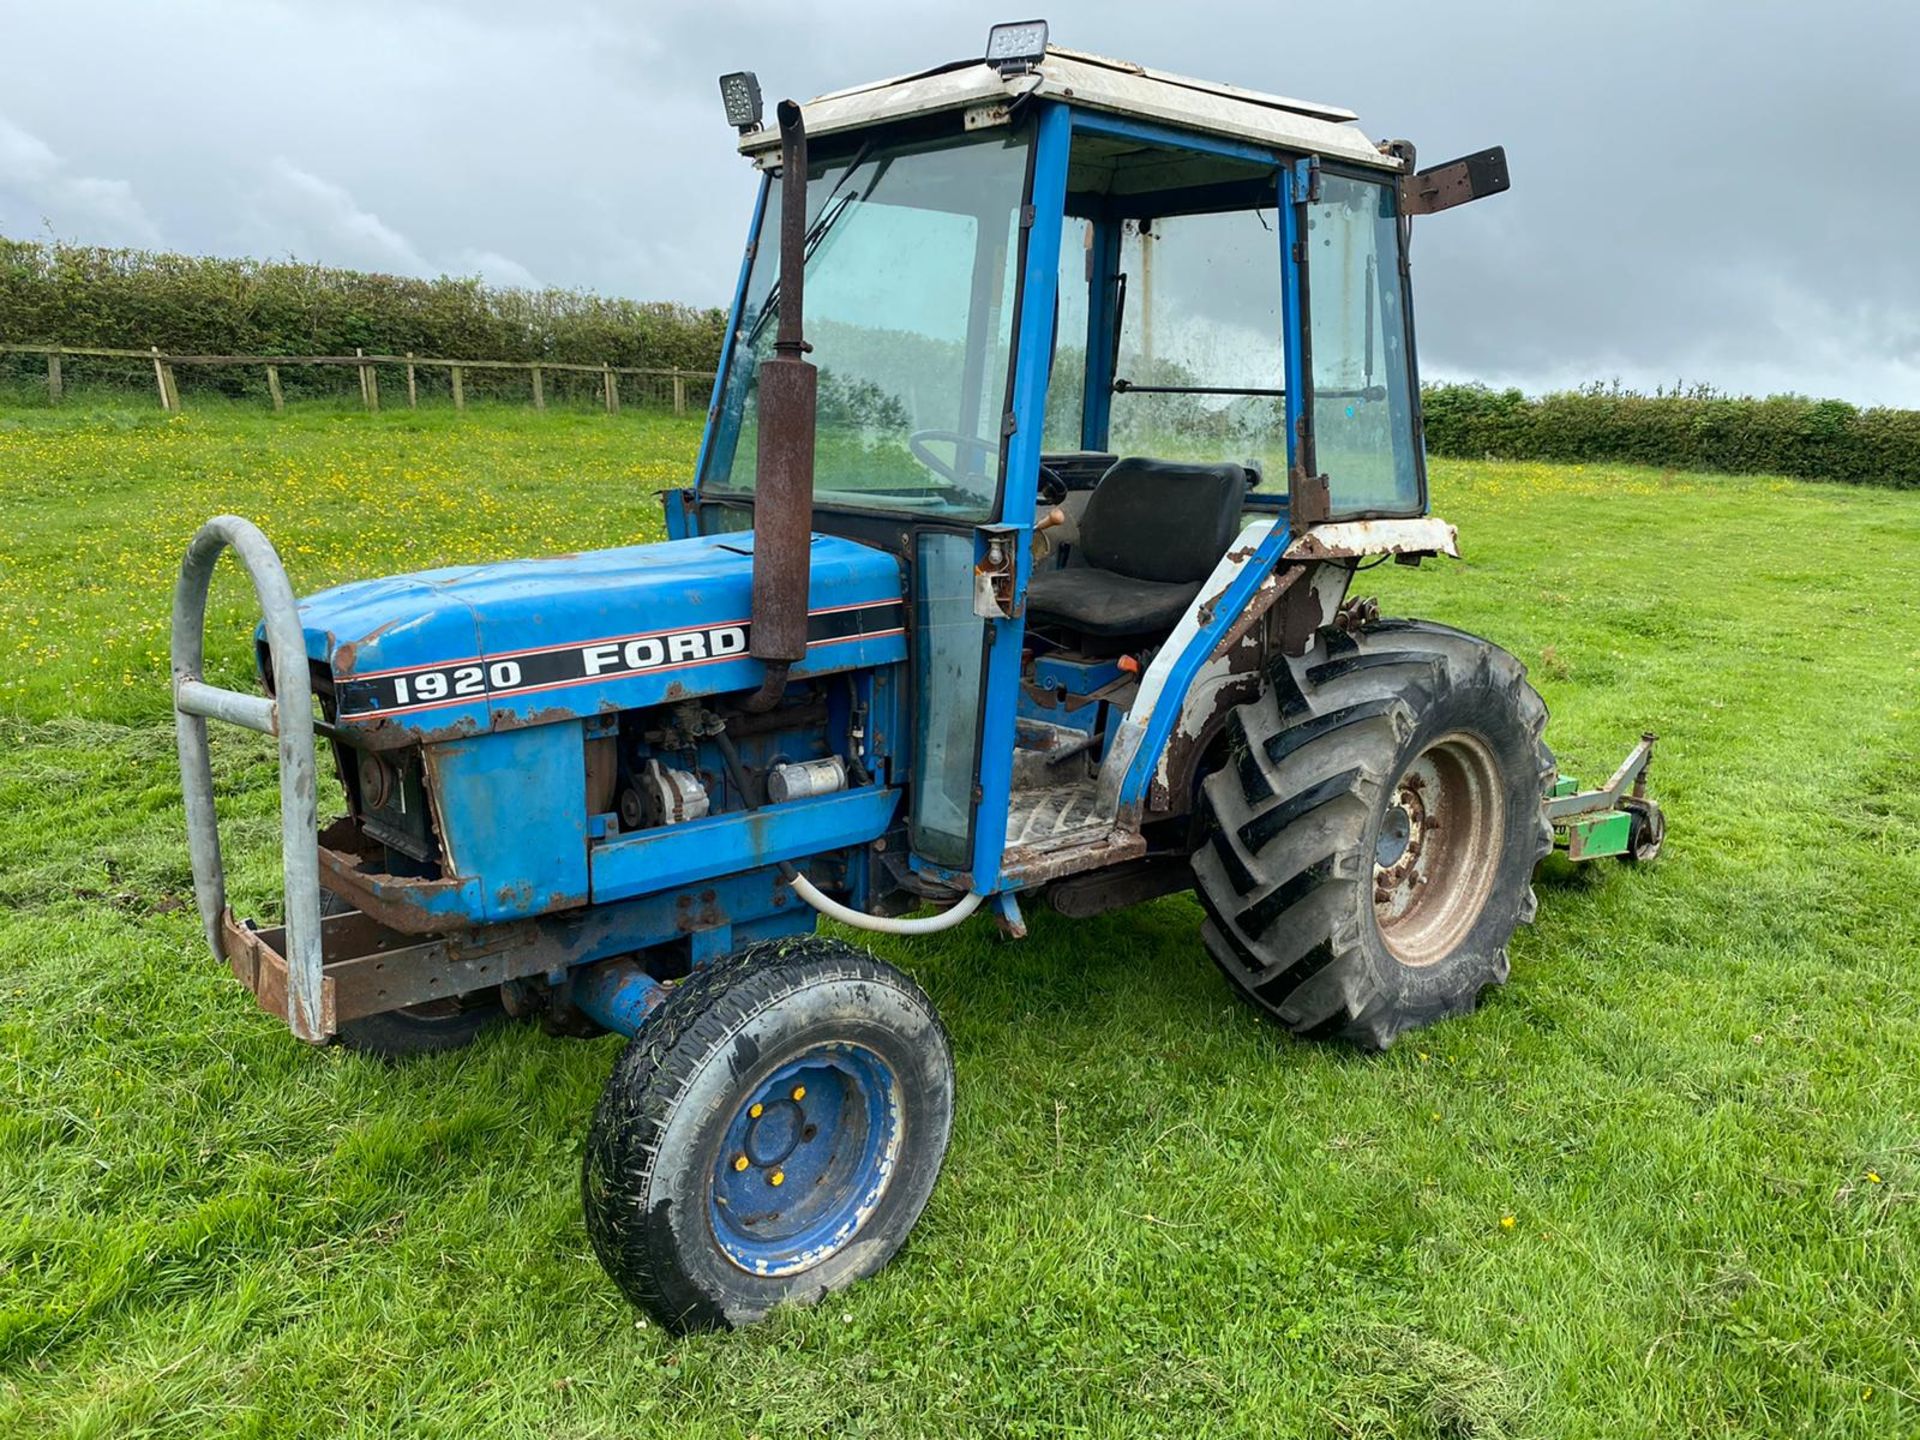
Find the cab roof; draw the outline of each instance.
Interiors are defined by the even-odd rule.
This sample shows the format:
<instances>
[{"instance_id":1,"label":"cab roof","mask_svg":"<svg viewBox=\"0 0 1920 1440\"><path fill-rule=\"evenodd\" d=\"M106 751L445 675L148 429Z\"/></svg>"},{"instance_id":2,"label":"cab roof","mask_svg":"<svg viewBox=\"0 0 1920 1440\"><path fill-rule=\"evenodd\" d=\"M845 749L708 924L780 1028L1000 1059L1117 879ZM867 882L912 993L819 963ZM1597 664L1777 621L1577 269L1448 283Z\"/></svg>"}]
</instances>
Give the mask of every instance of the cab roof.
<instances>
[{"instance_id":1,"label":"cab roof","mask_svg":"<svg viewBox=\"0 0 1920 1440\"><path fill-rule=\"evenodd\" d=\"M1082 108L1393 171L1402 168L1399 159L1382 153L1356 125L1353 111L1173 74L1133 63L1050 45L1033 70L1003 76L983 60L966 60L817 97L803 105L805 127L810 138L945 111L981 112L991 124L993 111L1027 95L1057 100ZM761 159L778 152L779 131L770 126L743 134L738 145L742 152Z\"/></svg>"}]
</instances>

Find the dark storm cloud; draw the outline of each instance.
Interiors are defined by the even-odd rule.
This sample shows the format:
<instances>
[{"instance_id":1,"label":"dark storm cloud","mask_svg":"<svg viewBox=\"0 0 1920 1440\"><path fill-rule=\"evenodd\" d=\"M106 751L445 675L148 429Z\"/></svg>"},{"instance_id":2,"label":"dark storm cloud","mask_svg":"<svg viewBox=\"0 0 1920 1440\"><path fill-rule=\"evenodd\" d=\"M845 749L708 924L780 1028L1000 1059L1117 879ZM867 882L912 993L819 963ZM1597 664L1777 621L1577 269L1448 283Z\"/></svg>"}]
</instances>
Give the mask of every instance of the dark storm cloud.
<instances>
[{"instance_id":1,"label":"dark storm cloud","mask_svg":"<svg viewBox=\"0 0 1920 1440\"><path fill-rule=\"evenodd\" d=\"M1902 4L1625 4L1135 5L1045 4L1059 42L1357 109L1370 135L1411 137L1429 162L1502 141L1512 156L1515 192L1420 225L1414 250L1426 371L1537 387L1616 377L1644 385L1677 379L1920 405L1920 182L1910 140L1920 105L1920 11ZM770 96L812 94L977 51L994 12L860 1L829 6L456 3L290 5L263 0L200 0L164 5L0 2L0 232L227 253L279 253L414 273L477 272L502 282L580 285L612 293L718 304L730 289L752 182L719 116L713 77L727 68L757 68Z\"/></svg>"}]
</instances>

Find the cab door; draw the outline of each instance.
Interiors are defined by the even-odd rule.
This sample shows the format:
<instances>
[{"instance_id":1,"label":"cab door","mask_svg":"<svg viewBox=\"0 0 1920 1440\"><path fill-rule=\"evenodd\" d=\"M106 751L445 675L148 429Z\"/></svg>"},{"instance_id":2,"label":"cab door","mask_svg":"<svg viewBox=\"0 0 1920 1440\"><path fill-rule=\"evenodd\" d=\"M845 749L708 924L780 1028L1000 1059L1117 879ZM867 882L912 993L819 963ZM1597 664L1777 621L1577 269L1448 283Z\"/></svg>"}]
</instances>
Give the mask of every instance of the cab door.
<instances>
[{"instance_id":1,"label":"cab door","mask_svg":"<svg viewBox=\"0 0 1920 1440\"><path fill-rule=\"evenodd\" d=\"M1046 104L1037 115L1027 200L1021 215L1020 286L1017 293L1011 403L1007 411L998 522L974 530L968 604L984 628L980 717L975 753L977 781L970 789L973 812L970 871L973 890L989 892L998 887L1011 799L1015 722L1019 699L1025 602L1056 325L1060 250L1066 195L1071 124L1069 111L1060 104ZM1005 567L996 603L981 576L995 566Z\"/></svg>"}]
</instances>

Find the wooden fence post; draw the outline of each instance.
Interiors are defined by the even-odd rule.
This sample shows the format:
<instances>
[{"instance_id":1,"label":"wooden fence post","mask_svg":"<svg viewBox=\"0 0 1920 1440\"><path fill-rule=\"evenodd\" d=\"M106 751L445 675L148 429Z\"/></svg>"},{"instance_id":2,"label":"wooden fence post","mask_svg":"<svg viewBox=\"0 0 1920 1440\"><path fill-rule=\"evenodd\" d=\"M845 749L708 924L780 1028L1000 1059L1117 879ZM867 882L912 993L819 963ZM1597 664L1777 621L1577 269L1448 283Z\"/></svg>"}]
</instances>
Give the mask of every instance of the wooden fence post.
<instances>
[{"instance_id":1,"label":"wooden fence post","mask_svg":"<svg viewBox=\"0 0 1920 1440\"><path fill-rule=\"evenodd\" d=\"M281 386L278 365L269 364L265 366L267 384L274 411L280 414L284 409L284 398Z\"/></svg>"},{"instance_id":2,"label":"wooden fence post","mask_svg":"<svg viewBox=\"0 0 1920 1440\"><path fill-rule=\"evenodd\" d=\"M603 362L603 384L606 410L609 415L618 413L619 407L618 382L609 362Z\"/></svg>"},{"instance_id":3,"label":"wooden fence post","mask_svg":"<svg viewBox=\"0 0 1920 1440\"><path fill-rule=\"evenodd\" d=\"M57 405L61 403L63 398L63 383L61 351L57 346L48 352L47 360L48 370L48 387L50 403Z\"/></svg>"},{"instance_id":4,"label":"wooden fence post","mask_svg":"<svg viewBox=\"0 0 1920 1440\"><path fill-rule=\"evenodd\" d=\"M409 410L417 408L417 389L416 372L413 352L406 352L406 371L407 401Z\"/></svg>"},{"instance_id":5,"label":"wooden fence post","mask_svg":"<svg viewBox=\"0 0 1920 1440\"><path fill-rule=\"evenodd\" d=\"M684 415L686 408L685 378L677 369L673 375L672 381L673 399L673 411L676 416Z\"/></svg>"},{"instance_id":6,"label":"wooden fence post","mask_svg":"<svg viewBox=\"0 0 1920 1440\"><path fill-rule=\"evenodd\" d=\"M150 347L159 397L163 410L173 413L178 413L180 408L176 389L170 366L163 362L157 346Z\"/></svg>"},{"instance_id":7,"label":"wooden fence post","mask_svg":"<svg viewBox=\"0 0 1920 1440\"><path fill-rule=\"evenodd\" d=\"M532 398L535 409L542 412L545 408L542 367L535 365L530 367L532 388Z\"/></svg>"},{"instance_id":8,"label":"wooden fence post","mask_svg":"<svg viewBox=\"0 0 1920 1440\"><path fill-rule=\"evenodd\" d=\"M460 365L455 364L450 367L453 402L456 410L464 411L464 399L462 369Z\"/></svg>"},{"instance_id":9,"label":"wooden fence post","mask_svg":"<svg viewBox=\"0 0 1920 1440\"><path fill-rule=\"evenodd\" d=\"M364 349L356 346L355 357L361 357L361 363L357 366L364 408L371 412L377 412L379 408L378 382L376 370L371 363L364 360Z\"/></svg>"}]
</instances>

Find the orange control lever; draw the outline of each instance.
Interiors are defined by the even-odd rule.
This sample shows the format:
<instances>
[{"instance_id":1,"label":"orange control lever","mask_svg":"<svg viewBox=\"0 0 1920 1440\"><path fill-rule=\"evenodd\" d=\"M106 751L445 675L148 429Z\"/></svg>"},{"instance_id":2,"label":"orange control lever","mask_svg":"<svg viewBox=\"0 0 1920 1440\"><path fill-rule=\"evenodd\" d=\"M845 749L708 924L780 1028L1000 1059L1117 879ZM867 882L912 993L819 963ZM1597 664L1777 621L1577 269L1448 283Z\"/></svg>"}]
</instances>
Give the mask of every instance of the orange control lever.
<instances>
[{"instance_id":1,"label":"orange control lever","mask_svg":"<svg viewBox=\"0 0 1920 1440\"><path fill-rule=\"evenodd\" d=\"M1039 559L1050 552L1051 542L1046 533L1049 529L1065 524L1068 517L1063 509L1055 507L1035 523L1032 533L1031 549L1035 559Z\"/></svg>"}]
</instances>

